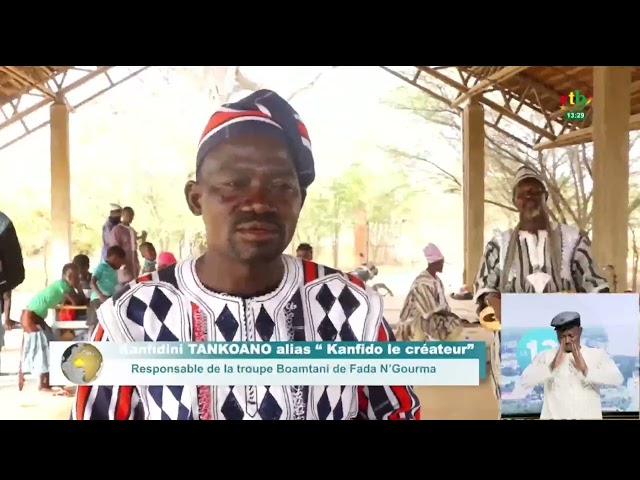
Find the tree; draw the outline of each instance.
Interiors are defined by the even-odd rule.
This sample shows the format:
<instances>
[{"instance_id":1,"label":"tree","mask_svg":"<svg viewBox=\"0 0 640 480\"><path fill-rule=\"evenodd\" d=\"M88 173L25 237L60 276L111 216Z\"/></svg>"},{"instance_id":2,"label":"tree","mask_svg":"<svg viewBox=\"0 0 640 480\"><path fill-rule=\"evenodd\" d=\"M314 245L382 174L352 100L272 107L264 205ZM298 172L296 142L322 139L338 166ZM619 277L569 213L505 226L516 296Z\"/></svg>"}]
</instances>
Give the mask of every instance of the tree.
<instances>
[{"instance_id":1,"label":"tree","mask_svg":"<svg viewBox=\"0 0 640 480\"><path fill-rule=\"evenodd\" d=\"M408 215L412 208L411 202L416 192L409 183L406 174L402 172L384 171L376 174L356 161L347 170L315 186L306 201L298 225L292 250L298 243L307 242L313 245L315 255L319 256L324 247L330 246L332 253L332 266L340 267L341 238L349 233L349 229L361 223L366 224L369 238L369 248L368 257L373 263L387 262L392 254L395 240L398 236L404 217Z\"/></svg>"},{"instance_id":2,"label":"tree","mask_svg":"<svg viewBox=\"0 0 640 480\"><path fill-rule=\"evenodd\" d=\"M487 195L484 202L498 207L509 213L516 211L511 202L513 177L519 166L526 165L540 171L549 191L550 214L553 220L560 223L570 223L587 232L591 229L592 171L592 148L585 145L536 152L528 149L511 138L492 129L486 129L486 154L487 174L485 178ZM388 103L426 122L439 124L443 127L442 134L449 142L460 158L461 141L461 118L458 112L441 102L412 87L401 87L394 92ZM437 161L420 152L408 151L392 146L386 148L391 154L414 165L421 165L445 191L460 194L462 187L461 162L457 171L449 171L442 168ZM444 86L432 80L427 87L447 99L448 93ZM630 215L640 206L640 196L634 193L629 206ZM631 134L630 150L639 138L637 134ZM631 165L637 164L638 157L632 157ZM637 181L634 168L631 183Z\"/></svg>"}]
</instances>

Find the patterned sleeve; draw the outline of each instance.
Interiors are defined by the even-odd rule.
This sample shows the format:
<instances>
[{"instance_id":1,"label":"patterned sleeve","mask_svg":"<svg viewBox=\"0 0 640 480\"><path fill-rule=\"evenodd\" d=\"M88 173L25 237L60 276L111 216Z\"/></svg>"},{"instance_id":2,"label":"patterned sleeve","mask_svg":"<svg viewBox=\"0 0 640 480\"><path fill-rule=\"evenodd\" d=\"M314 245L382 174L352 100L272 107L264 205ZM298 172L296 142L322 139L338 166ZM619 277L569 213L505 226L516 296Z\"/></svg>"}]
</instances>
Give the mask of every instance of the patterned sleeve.
<instances>
[{"instance_id":1,"label":"patterned sleeve","mask_svg":"<svg viewBox=\"0 0 640 480\"><path fill-rule=\"evenodd\" d=\"M492 292L499 293L500 278L501 273L499 264L500 252L500 247L495 239L487 243L474 284L474 299L480 311L486 306L485 301L485 295Z\"/></svg>"},{"instance_id":2,"label":"patterned sleeve","mask_svg":"<svg viewBox=\"0 0 640 480\"><path fill-rule=\"evenodd\" d=\"M421 284L416 286L413 292L414 305L420 314L420 317L425 319L430 317L431 314L439 310L440 306L436 300L434 295L430 288L427 285Z\"/></svg>"},{"instance_id":3,"label":"patterned sleeve","mask_svg":"<svg viewBox=\"0 0 640 480\"><path fill-rule=\"evenodd\" d=\"M144 408L137 391L134 386L79 386L71 415L71 420L145 420ZM93 333L92 342L109 341L101 325L98 325Z\"/></svg>"},{"instance_id":4,"label":"patterned sleeve","mask_svg":"<svg viewBox=\"0 0 640 480\"><path fill-rule=\"evenodd\" d=\"M572 266L572 272L578 292L585 293L609 293L610 289L607 280L599 274L597 265L593 258L590 240L585 234L581 235L574 251Z\"/></svg>"},{"instance_id":5,"label":"patterned sleeve","mask_svg":"<svg viewBox=\"0 0 640 480\"><path fill-rule=\"evenodd\" d=\"M359 420L420 420L420 413L421 409L420 402L412 387L408 386L360 386L358 390ZM387 321L383 318L378 335L378 341L395 341L395 337Z\"/></svg>"}]
</instances>

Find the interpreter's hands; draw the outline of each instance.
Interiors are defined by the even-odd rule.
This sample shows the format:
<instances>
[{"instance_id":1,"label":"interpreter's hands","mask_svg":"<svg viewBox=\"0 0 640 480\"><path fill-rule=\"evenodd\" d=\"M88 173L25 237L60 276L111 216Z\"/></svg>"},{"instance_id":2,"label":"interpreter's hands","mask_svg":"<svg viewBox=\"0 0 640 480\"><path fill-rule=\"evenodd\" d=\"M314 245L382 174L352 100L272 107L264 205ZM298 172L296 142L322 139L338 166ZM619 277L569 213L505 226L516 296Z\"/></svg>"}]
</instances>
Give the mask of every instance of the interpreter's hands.
<instances>
[{"instance_id":1,"label":"interpreter's hands","mask_svg":"<svg viewBox=\"0 0 640 480\"><path fill-rule=\"evenodd\" d=\"M582 355L580 345L577 340L574 339L571 343L573 360L574 365L582 374L586 376L587 370L587 366L583 356Z\"/></svg>"},{"instance_id":2,"label":"interpreter's hands","mask_svg":"<svg viewBox=\"0 0 640 480\"><path fill-rule=\"evenodd\" d=\"M567 343L566 337L561 337L559 348L550 366L551 370L553 370L560 366L565 356L565 350Z\"/></svg>"},{"instance_id":3,"label":"interpreter's hands","mask_svg":"<svg viewBox=\"0 0 640 480\"><path fill-rule=\"evenodd\" d=\"M106 302L108 298L108 297L103 294L99 294L99 300L101 304Z\"/></svg>"},{"instance_id":4,"label":"interpreter's hands","mask_svg":"<svg viewBox=\"0 0 640 480\"><path fill-rule=\"evenodd\" d=\"M485 298L486 303L493 308L495 315L495 320L499 322L501 321L501 299L499 293L489 293Z\"/></svg>"}]
</instances>

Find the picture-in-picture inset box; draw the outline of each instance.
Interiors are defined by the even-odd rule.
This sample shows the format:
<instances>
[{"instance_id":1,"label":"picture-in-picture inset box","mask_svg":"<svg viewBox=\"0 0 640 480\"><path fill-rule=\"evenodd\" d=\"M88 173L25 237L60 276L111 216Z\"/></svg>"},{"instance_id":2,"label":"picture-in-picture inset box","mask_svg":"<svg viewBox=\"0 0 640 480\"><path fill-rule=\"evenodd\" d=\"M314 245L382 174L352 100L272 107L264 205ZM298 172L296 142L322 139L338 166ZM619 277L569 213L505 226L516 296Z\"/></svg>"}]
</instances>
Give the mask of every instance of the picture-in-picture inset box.
<instances>
[{"instance_id":1,"label":"picture-in-picture inset box","mask_svg":"<svg viewBox=\"0 0 640 480\"><path fill-rule=\"evenodd\" d=\"M614 418L638 418L640 390L639 386L640 312L638 294L510 294L502 296L502 306L500 400L502 418L581 419Z\"/></svg>"}]
</instances>

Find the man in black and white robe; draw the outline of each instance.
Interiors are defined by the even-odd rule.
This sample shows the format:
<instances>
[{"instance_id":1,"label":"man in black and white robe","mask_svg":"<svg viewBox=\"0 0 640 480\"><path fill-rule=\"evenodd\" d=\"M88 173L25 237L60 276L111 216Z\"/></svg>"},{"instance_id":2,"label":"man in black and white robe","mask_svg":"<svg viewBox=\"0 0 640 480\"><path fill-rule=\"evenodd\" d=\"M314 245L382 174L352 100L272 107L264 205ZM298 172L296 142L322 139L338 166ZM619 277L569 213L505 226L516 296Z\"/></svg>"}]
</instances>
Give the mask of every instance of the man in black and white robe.
<instances>
[{"instance_id":1,"label":"man in black and white robe","mask_svg":"<svg viewBox=\"0 0 640 480\"><path fill-rule=\"evenodd\" d=\"M273 92L261 90L234 104L225 105L211 117L202 136L196 162L196 180L186 183L185 196L191 212L203 218L207 237L207 251L199 258L186 260L133 281L98 310L99 323L92 340L121 342L149 341L394 341L393 335L383 315L382 299L356 277L309 261L281 254L292 239L308 186L314 181L314 164L307 129L291 106ZM420 404L412 388L407 386L139 386L79 386L72 418L80 420L106 419L177 420L419 420Z\"/></svg>"}]
</instances>

